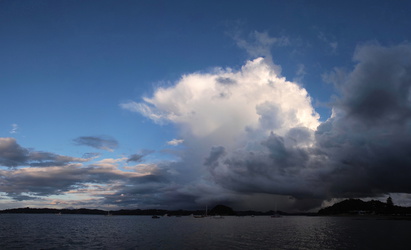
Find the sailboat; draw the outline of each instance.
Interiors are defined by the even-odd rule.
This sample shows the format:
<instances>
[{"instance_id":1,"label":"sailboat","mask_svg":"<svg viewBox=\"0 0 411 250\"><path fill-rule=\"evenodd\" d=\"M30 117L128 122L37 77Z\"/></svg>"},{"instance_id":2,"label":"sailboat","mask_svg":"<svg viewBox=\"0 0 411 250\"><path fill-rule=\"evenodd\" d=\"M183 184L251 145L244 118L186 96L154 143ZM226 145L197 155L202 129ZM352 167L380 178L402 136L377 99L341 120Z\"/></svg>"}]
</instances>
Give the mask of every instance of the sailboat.
<instances>
[{"instance_id":1,"label":"sailboat","mask_svg":"<svg viewBox=\"0 0 411 250\"><path fill-rule=\"evenodd\" d=\"M282 217L277 211L277 203L275 203L275 211L273 215L270 216L273 218L278 218Z\"/></svg>"},{"instance_id":2,"label":"sailboat","mask_svg":"<svg viewBox=\"0 0 411 250\"><path fill-rule=\"evenodd\" d=\"M112 216L112 214L109 209L110 209L110 205L108 203L107 205L107 214L104 215L107 216Z\"/></svg>"},{"instance_id":3,"label":"sailboat","mask_svg":"<svg viewBox=\"0 0 411 250\"><path fill-rule=\"evenodd\" d=\"M207 213L207 204L206 206L205 215L193 215L194 218L203 218L208 216Z\"/></svg>"},{"instance_id":4,"label":"sailboat","mask_svg":"<svg viewBox=\"0 0 411 250\"><path fill-rule=\"evenodd\" d=\"M283 217L278 213L276 212L272 215L271 216L272 218L276 218Z\"/></svg>"}]
</instances>

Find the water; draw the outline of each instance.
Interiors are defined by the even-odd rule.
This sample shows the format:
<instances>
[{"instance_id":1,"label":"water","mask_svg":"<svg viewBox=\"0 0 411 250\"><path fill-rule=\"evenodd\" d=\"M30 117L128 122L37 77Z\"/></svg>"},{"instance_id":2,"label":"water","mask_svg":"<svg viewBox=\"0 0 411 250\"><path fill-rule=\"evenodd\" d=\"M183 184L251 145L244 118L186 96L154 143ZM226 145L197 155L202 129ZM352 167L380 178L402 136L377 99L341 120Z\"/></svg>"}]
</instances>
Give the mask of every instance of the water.
<instances>
[{"instance_id":1,"label":"water","mask_svg":"<svg viewBox=\"0 0 411 250\"><path fill-rule=\"evenodd\" d=\"M279 218L263 217L226 217L222 219L182 217L163 217L159 219L153 219L148 216L109 216L87 215L15 214L0 214L0 249L410 249L409 240L411 229L411 221L399 220L386 220L364 217L316 217L292 216Z\"/></svg>"}]
</instances>

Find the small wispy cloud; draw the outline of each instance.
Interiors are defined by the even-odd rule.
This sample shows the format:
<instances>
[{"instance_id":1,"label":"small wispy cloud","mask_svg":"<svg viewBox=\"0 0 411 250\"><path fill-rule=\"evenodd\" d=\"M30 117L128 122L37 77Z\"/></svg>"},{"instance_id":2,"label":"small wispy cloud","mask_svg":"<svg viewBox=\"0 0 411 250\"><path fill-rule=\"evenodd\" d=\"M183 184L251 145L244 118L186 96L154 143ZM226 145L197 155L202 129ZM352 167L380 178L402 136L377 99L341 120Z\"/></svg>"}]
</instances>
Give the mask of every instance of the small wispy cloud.
<instances>
[{"instance_id":1,"label":"small wispy cloud","mask_svg":"<svg viewBox=\"0 0 411 250\"><path fill-rule=\"evenodd\" d=\"M331 54L333 54L337 53L338 46L338 42L334 41L336 40L331 39L324 34L324 33L320 31L318 34L318 39L319 39L327 44L331 50Z\"/></svg>"},{"instance_id":2,"label":"small wispy cloud","mask_svg":"<svg viewBox=\"0 0 411 250\"><path fill-rule=\"evenodd\" d=\"M139 153L133 154L127 159L127 162L142 162L144 157L154 152L153 150L149 150L145 149L146 150L141 150Z\"/></svg>"},{"instance_id":3,"label":"small wispy cloud","mask_svg":"<svg viewBox=\"0 0 411 250\"><path fill-rule=\"evenodd\" d=\"M336 51L338 47L338 42L330 42L329 44L333 51L333 52L337 52Z\"/></svg>"},{"instance_id":4,"label":"small wispy cloud","mask_svg":"<svg viewBox=\"0 0 411 250\"><path fill-rule=\"evenodd\" d=\"M82 158L87 159L95 159L101 156L100 155L99 153L98 153L93 152L89 153L84 153L82 157Z\"/></svg>"},{"instance_id":5,"label":"small wispy cloud","mask_svg":"<svg viewBox=\"0 0 411 250\"><path fill-rule=\"evenodd\" d=\"M305 65L303 64L299 64L298 63L297 68L294 79L292 80L298 83L301 83L304 77L307 73L305 69Z\"/></svg>"},{"instance_id":6,"label":"small wispy cloud","mask_svg":"<svg viewBox=\"0 0 411 250\"><path fill-rule=\"evenodd\" d=\"M114 149L118 147L118 143L115 139L105 136L83 136L77 138L73 140L77 145L83 145L88 146L99 149L106 150L111 152L115 150Z\"/></svg>"},{"instance_id":7,"label":"small wispy cloud","mask_svg":"<svg viewBox=\"0 0 411 250\"><path fill-rule=\"evenodd\" d=\"M182 139L174 139L172 140L167 142L168 145L176 146L184 142L184 140Z\"/></svg>"},{"instance_id":8,"label":"small wispy cloud","mask_svg":"<svg viewBox=\"0 0 411 250\"><path fill-rule=\"evenodd\" d=\"M264 57L270 62L272 61L272 57L271 50L274 46L278 47L282 47L290 45L290 41L288 37L284 36L278 37L272 37L266 32L261 32L255 31L250 34L247 39L244 39L238 30L231 33L231 36L240 48L245 49L248 54L253 58L260 57Z\"/></svg>"},{"instance_id":9,"label":"small wispy cloud","mask_svg":"<svg viewBox=\"0 0 411 250\"><path fill-rule=\"evenodd\" d=\"M18 128L20 127L16 124L11 124L12 128L9 132L10 134L14 134L18 133Z\"/></svg>"}]
</instances>

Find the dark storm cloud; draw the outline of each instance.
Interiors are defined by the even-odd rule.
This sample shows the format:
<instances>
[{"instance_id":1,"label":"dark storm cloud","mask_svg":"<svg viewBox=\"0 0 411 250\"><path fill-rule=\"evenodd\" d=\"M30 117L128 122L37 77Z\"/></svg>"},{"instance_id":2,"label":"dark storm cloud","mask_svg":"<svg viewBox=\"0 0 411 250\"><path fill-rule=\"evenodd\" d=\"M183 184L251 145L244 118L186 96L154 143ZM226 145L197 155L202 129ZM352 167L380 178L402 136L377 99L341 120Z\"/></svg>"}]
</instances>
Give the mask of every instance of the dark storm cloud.
<instances>
[{"instance_id":1,"label":"dark storm cloud","mask_svg":"<svg viewBox=\"0 0 411 250\"><path fill-rule=\"evenodd\" d=\"M411 192L411 136L411 44L404 44L388 48L373 44L360 47L357 50L354 59L358 62L354 70L336 84L341 94L335 103L335 116L319 126L316 135L317 146L329 157L328 165L333 169L324 181L329 182L330 192L335 196L343 197L350 196L371 196L394 192Z\"/></svg>"},{"instance_id":2,"label":"dark storm cloud","mask_svg":"<svg viewBox=\"0 0 411 250\"><path fill-rule=\"evenodd\" d=\"M264 147L257 150L242 151L242 150L225 157L224 148L220 147L213 147L208 158L206 160L205 165L209 167L210 172L218 184L226 188L242 193L269 193L287 195L298 197L303 195L314 196L315 192L315 181L310 179L311 177L308 170L312 168L310 160L310 153L315 154L304 149L286 146L284 138L273 133L271 133L269 137L259 143Z\"/></svg>"},{"instance_id":3,"label":"dark storm cloud","mask_svg":"<svg viewBox=\"0 0 411 250\"><path fill-rule=\"evenodd\" d=\"M106 196L105 199L106 199L105 203L110 204L114 204L122 208L129 207L134 209L137 208L149 208L176 209L199 209L196 200L199 196L198 194L191 192L183 192L184 186L175 183L170 185L170 180L171 176L165 176L164 174L163 179L165 182L150 181L152 182L142 182L138 179L134 179L132 183L131 182L125 183L125 185L118 187L118 190L115 194Z\"/></svg>"},{"instance_id":4,"label":"dark storm cloud","mask_svg":"<svg viewBox=\"0 0 411 250\"><path fill-rule=\"evenodd\" d=\"M375 45L369 45L358 48L354 58L358 63L353 72L350 73L343 83L339 85L342 96L337 102L337 106L345 112L348 119L353 119L366 125L371 125L377 123L378 126L382 126L394 124L400 124L408 121L411 116L410 108L411 94L410 96L411 76L411 56L410 45L404 45L388 48Z\"/></svg>"},{"instance_id":5,"label":"dark storm cloud","mask_svg":"<svg viewBox=\"0 0 411 250\"><path fill-rule=\"evenodd\" d=\"M114 204L123 208L129 207L134 208L156 208L179 209L186 208L193 205L193 201L196 197L190 194L182 194L179 190L182 186L174 182L177 180L168 172L169 168L168 166L163 166L164 168L155 167L150 175L132 177L116 187L116 191L114 194L105 196L105 203L110 204Z\"/></svg>"},{"instance_id":6,"label":"dark storm cloud","mask_svg":"<svg viewBox=\"0 0 411 250\"><path fill-rule=\"evenodd\" d=\"M127 190L131 192L125 194L121 193L117 193L113 195L106 196L105 204L114 204L122 208L129 208L134 209L138 208L143 209L151 209L155 208L164 209L176 210L181 209L198 209L199 207L195 202L196 196L183 194L174 191L158 193L154 192L148 192L144 193L140 191L134 190ZM155 191L156 187L153 187Z\"/></svg>"},{"instance_id":7,"label":"dark storm cloud","mask_svg":"<svg viewBox=\"0 0 411 250\"><path fill-rule=\"evenodd\" d=\"M209 156L205 159L204 165L209 167L214 168L218 166L218 159L225 155L225 148L221 146L215 146L211 148Z\"/></svg>"},{"instance_id":8,"label":"dark storm cloud","mask_svg":"<svg viewBox=\"0 0 411 250\"><path fill-rule=\"evenodd\" d=\"M113 151L114 149L118 147L118 143L115 139L105 136L83 136L77 138L73 140L77 145L82 145L89 146L95 148L109 151Z\"/></svg>"},{"instance_id":9,"label":"dark storm cloud","mask_svg":"<svg viewBox=\"0 0 411 250\"><path fill-rule=\"evenodd\" d=\"M397 192L402 192L407 193L411 192L411 186L409 182L411 175L411 156L411 138L410 134L391 130L386 127L369 129L355 127L356 124L351 124L344 126L350 134L341 131L338 125L347 125L342 121L329 121L335 123L332 130L328 130L321 125L317 133L317 140L323 152L325 152L330 161L328 163L331 168L331 172L326 177L325 182L329 182L330 192L336 197L362 197L379 195L384 193Z\"/></svg>"},{"instance_id":10,"label":"dark storm cloud","mask_svg":"<svg viewBox=\"0 0 411 250\"><path fill-rule=\"evenodd\" d=\"M0 138L0 165L8 167L29 166L35 167L54 166L62 166L71 162L84 162L88 160L83 158L78 158L67 156L58 155L53 153L37 151L27 149L22 147L18 144L14 138Z\"/></svg>"}]
</instances>

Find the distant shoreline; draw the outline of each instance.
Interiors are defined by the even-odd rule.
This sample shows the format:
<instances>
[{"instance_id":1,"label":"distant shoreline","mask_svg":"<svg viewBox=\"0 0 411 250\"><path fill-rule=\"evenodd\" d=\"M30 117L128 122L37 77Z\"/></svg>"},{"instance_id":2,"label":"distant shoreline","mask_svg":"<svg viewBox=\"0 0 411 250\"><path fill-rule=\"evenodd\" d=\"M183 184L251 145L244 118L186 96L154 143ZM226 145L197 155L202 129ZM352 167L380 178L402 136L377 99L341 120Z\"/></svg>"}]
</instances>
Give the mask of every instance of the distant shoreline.
<instances>
[{"instance_id":1,"label":"distant shoreline","mask_svg":"<svg viewBox=\"0 0 411 250\"><path fill-rule=\"evenodd\" d=\"M174 210L152 209L132 209L124 210L126 209L114 210L86 209L87 208L73 209L65 209L43 208L34 208L27 207L23 208L14 208L10 209L0 210L0 214L68 214L82 214L103 215L107 215L108 213L111 215L157 215L164 216L162 215L173 216L205 215L205 210ZM230 213L218 212L214 212L210 209L209 215L221 215L228 216L226 215L237 216L270 216L276 213L283 216L292 215L296 216L300 215L313 216L317 216L317 213L288 213L280 211L276 212L272 210L264 212L258 211L233 211Z\"/></svg>"}]
</instances>

